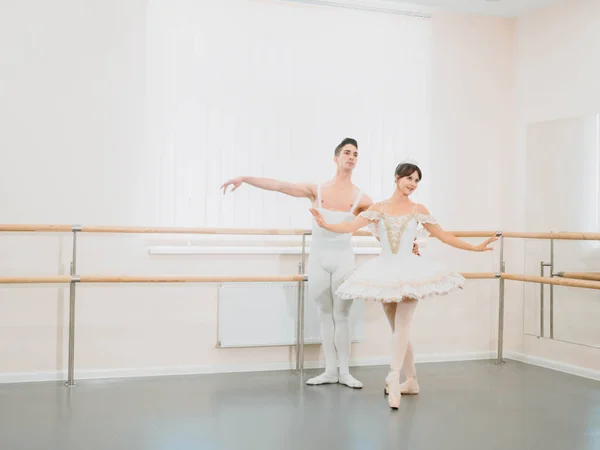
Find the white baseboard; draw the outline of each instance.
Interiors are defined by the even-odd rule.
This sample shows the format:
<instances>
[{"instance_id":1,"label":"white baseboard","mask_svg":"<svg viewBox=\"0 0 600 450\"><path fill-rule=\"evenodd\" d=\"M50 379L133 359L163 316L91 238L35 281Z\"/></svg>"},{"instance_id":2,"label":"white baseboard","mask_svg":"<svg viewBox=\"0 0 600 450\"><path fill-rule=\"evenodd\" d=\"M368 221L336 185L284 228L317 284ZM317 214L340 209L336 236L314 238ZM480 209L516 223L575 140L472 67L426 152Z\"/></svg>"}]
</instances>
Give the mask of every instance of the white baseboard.
<instances>
[{"instance_id":1,"label":"white baseboard","mask_svg":"<svg viewBox=\"0 0 600 450\"><path fill-rule=\"evenodd\" d=\"M84 370L75 371L75 381L83 380L167 376L192 375L223 373L273 371L294 370L296 361L288 362L245 364L186 366L155 367L122 369ZM50 381L65 381L68 375L64 370L57 372L44 372L10 373L0 374L0 383L16 383ZM416 363L460 361L490 359L494 357L494 352L474 352L470 353L444 354L435 354L415 355ZM373 357L371 358L360 358L352 359L350 363L352 367L367 366L389 365L390 361L389 357ZM305 361L304 369L317 369L326 367L323 361Z\"/></svg>"},{"instance_id":2,"label":"white baseboard","mask_svg":"<svg viewBox=\"0 0 600 450\"><path fill-rule=\"evenodd\" d=\"M515 352L510 352L505 352L505 358L537 366L582 377L600 381L600 371L562 363L538 357L530 356Z\"/></svg>"},{"instance_id":3,"label":"white baseboard","mask_svg":"<svg viewBox=\"0 0 600 450\"><path fill-rule=\"evenodd\" d=\"M273 363L240 364L220 365L180 366L93 370L83 370L75 372L75 381L105 379L167 376L213 374L218 373L233 373L292 370L295 368L295 362L277 362ZM600 381L600 371L596 371L520 354L515 352L505 352L505 358L571 374ZM426 363L485 360L495 359L496 353L492 351L480 352L425 354L415 356L415 362L419 364ZM17 383L51 381L65 381L67 377L67 372L62 371L58 372L44 372L10 373L0 374L0 383ZM351 360L351 367L388 365L390 361L389 357L356 358ZM324 368L324 361L306 361L304 369L315 369Z\"/></svg>"},{"instance_id":4,"label":"white baseboard","mask_svg":"<svg viewBox=\"0 0 600 450\"><path fill-rule=\"evenodd\" d=\"M58 372L24 372L20 373L0 373L0 384L9 383L43 382L52 381L67 381L67 374Z\"/></svg>"},{"instance_id":5,"label":"white baseboard","mask_svg":"<svg viewBox=\"0 0 600 450\"><path fill-rule=\"evenodd\" d=\"M418 355L420 354L415 355L415 363L426 363L449 362L467 361L484 360L492 359L496 358L496 352L492 351L483 351L479 352L452 353L448 354L441 353Z\"/></svg>"}]
</instances>

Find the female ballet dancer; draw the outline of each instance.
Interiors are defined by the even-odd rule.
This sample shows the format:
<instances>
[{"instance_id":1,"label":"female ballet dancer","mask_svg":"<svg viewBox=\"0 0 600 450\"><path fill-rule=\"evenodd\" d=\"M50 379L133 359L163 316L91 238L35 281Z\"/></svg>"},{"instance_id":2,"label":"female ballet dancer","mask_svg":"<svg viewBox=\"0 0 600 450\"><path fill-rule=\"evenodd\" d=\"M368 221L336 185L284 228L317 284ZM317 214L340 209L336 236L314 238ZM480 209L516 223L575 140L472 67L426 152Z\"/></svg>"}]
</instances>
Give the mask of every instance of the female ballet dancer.
<instances>
[{"instance_id":1,"label":"female ballet dancer","mask_svg":"<svg viewBox=\"0 0 600 450\"><path fill-rule=\"evenodd\" d=\"M477 245L472 245L457 238L440 227L435 219L423 205L412 202L409 197L417 188L423 174L416 164L402 161L395 170L396 190L389 199L374 204L367 210L360 213L353 222L327 224L317 209L310 209L318 225L327 230L338 233L353 233L366 225L381 243L381 252L379 256L368 261L350 273L335 292L342 299L354 299L373 300L381 302L392 330L392 351L391 370L385 380L389 406L393 409L398 409L402 394L417 394L419 390L416 378L413 350L409 338L409 328L418 300L436 295L444 295L464 285L464 279L460 274L450 271L441 263L413 254L413 243L419 222L427 232L444 243L460 249L479 252L492 250L489 244L497 240L496 235ZM403 368L406 376L406 382L400 385L400 373Z\"/></svg>"}]
</instances>

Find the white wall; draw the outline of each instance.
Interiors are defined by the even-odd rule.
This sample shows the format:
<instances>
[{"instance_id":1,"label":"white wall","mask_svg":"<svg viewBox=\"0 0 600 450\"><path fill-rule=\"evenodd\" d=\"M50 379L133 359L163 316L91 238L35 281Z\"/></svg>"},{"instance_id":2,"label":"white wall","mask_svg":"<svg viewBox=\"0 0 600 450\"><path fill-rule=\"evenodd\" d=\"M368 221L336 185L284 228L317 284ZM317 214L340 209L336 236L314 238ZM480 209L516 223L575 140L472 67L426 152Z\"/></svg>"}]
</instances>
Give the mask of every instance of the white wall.
<instances>
[{"instance_id":1,"label":"white wall","mask_svg":"<svg viewBox=\"0 0 600 450\"><path fill-rule=\"evenodd\" d=\"M2 2L0 6L0 53L4 56L0 79L0 124L0 186L1 222L6 223L75 223L126 224L143 223L150 219L144 206L153 203L138 181L143 148L145 61L145 1L82 2L65 0L49 2L27 0ZM45 286L4 288L0 289L0 372L54 372L65 368L65 311L69 292ZM68 273L70 240L52 235L3 235L0 239L0 267L4 275L30 274L37 275ZM82 248L96 241L97 255L82 251L79 269L84 272L94 269L94 262L103 261L115 272L121 272L119 265L129 249L147 258L136 237L123 240L102 237L82 242ZM86 334L86 302L83 294L78 334L84 343ZM93 289L103 297L102 311L110 317L117 317L102 287ZM92 347L78 346L80 361L97 354ZM120 289L120 299L129 298L132 290ZM123 241L130 247L120 247Z\"/></svg>"},{"instance_id":2,"label":"white wall","mask_svg":"<svg viewBox=\"0 0 600 450\"><path fill-rule=\"evenodd\" d=\"M146 1L79 2L63 0L48 5L40 1L3 3L0 19L0 49L10 60L9 71L2 71L0 119L5 126L0 136L0 201L4 223L154 224L156 194L144 141ZM432 83L431 162L423 177L434 199L428 207L447 229L495 229L504 224L503 183L498 168L502 152L511 145L511 121L512 21L461 15L436 15L433 19L433 76ZM294 359L291 348L216 349L216 287L212 285L78 285L76 368L78 377L102 374L227 370L240 370L250 367L288 367ZM66 370L68 289L42 286L0 288L0 371L5 379L44 378ZM79 243L78 272L92 274L295 274L297 256L185 256L149 257L148 246L156 241L149 236L82 235ZM497 311L497 280L468 281L465 291L422 303L416 316L413 335L418 358L440 359L488 355L495 350ZM70 237L43 235L0 235L1 270L4 275L69 273ZM353 356L356 363L382 363L389 354L389 331L378 306L367 305L364 343L354 345ZM498 271L497 254L466 254L431 243L429 249L459 271ZM319 360L319 348L307 348L307 364Z\"/></svg>"},{"instance_id":3,"label":"white wall","mask_svg":"<svg viewBox=\"0 0 600 450\"><path fill-rule=\"evenodd\" d=\"M304 200L295 201L276 193L243 187L233 195L222 196L218 189L224 181L243 174L306 182L328 180L334 170L333 149L346 135L359 140L359 159L352 180L376 199L391 193L394 187L393 170L401 159L413 156L426 166L429 144L430 52L431 21L393 14L383 14L336 7L325 7L288 2L235 0L206 2L150 0L148 9L146 107L147 153L155 164L153 182L158 186L157 221L168 226L206 226L245 228L309 228L312 221Z\"/></svg>"},{"instance_id":4,"label":"white wall","mask_svg":"<svg viewBox=\"0 0 600 450\"><path fill-rule=\"evenodd\" d=\"M526 213L525 191L529 174L526 170L527 153L526 142L526 126L531 123L575 117L600 112L600 36L597 31L600 26L600 4L593 0L572 0L531 13L519 19L517 25L516 66L518 70L516 82L516 117L517 143L512 154L507 152L505 162L507 185L508 196L507 211L512 211L506 215L514 220L510 225L516 229L523 229L527 226ZM515 350L532 358L549 359L560 365L572 365L598 371L600 367L599 350L584 346L523 335L521 329L514 327L512 331ZM523 322L523 291L527 292L528 288L512 285L514 302L510 304L511 320L515 323ZM529 254L518 255L516 251L510 262L512 272L525 270L523 264ZM597 326L598 320L588 315L589 320ZM589 314L594 314L594 310L590 304ZM570 195L578 196L576 189ZM575 185L566 185L567 190ZM571 295L576 295L571 289Z\"/></svg>"},{"instance_id":5,"label":"white wall","mask_svg":"<svg viewBox=\"0 0 600 450\"><path fill-rule=\"evenodd\" d=\"M64 0L52 3L28 0L3 2L0 17L0 34L3 58L0 117L3 131L0 140L2 148L2 173L1 190L4 222L134 222L139 219L138 199L146 196L137 189L138 163L142 152L144 87L145 1L83 2Z\"/></svg>"}]
</instances>

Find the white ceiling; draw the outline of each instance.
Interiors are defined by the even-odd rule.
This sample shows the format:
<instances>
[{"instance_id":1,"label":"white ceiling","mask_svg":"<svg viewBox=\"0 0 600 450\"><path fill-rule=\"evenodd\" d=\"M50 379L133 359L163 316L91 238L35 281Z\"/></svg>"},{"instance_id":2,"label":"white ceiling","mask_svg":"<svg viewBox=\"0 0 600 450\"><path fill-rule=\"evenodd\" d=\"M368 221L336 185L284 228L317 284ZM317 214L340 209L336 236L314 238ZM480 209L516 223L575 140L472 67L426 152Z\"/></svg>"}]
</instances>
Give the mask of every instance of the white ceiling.
<instances>
[{"instance_id":1,"label":"white ceiling","mask_svg":"<svg viewBox=\"0 0 600 450\"><path fill-rule=\"evenodd\" d=\"M558 3L562 0L387 0L386 3L403 4L410 6L417 5L427 7L426 9L430 11L439 10L492 15L505 16L517 16L534 9Z\"/></svg>"},{"instance_id":2,"label":"white ceiling","mask_svg":"<svg viewBox=\"0 0 600 450\"><path fill-rule=\"evenodd\" d=\"M569 0L278 0L282 1L334 6L356 9L363 9L390 12L407 12L429 14L439 11L457 12L497 16L514 17L538 8Z\"/></svg>"}]
</instances>

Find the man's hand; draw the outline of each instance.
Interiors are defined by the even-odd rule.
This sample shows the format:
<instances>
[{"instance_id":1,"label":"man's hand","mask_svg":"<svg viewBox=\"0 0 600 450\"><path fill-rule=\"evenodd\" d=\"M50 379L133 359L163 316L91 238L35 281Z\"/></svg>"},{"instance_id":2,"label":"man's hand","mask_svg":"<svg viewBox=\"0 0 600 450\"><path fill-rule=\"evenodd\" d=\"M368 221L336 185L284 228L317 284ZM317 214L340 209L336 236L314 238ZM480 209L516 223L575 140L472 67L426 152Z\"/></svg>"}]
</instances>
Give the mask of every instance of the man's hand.
<instances>
[{"instance_id":1,"label":"man's hand","mask_svg":"<svg viewBox=\"0 0 600 450\"><path fill-rule=\"evenodd\" d=\"M232 185L233 187L230 192L232 192L239 188L244 181L244 177L239 177L229 180L222 185L221 188L223 190L223 194L225 194L226 193L229 186Z\"/></svg>"}]
</instances>

